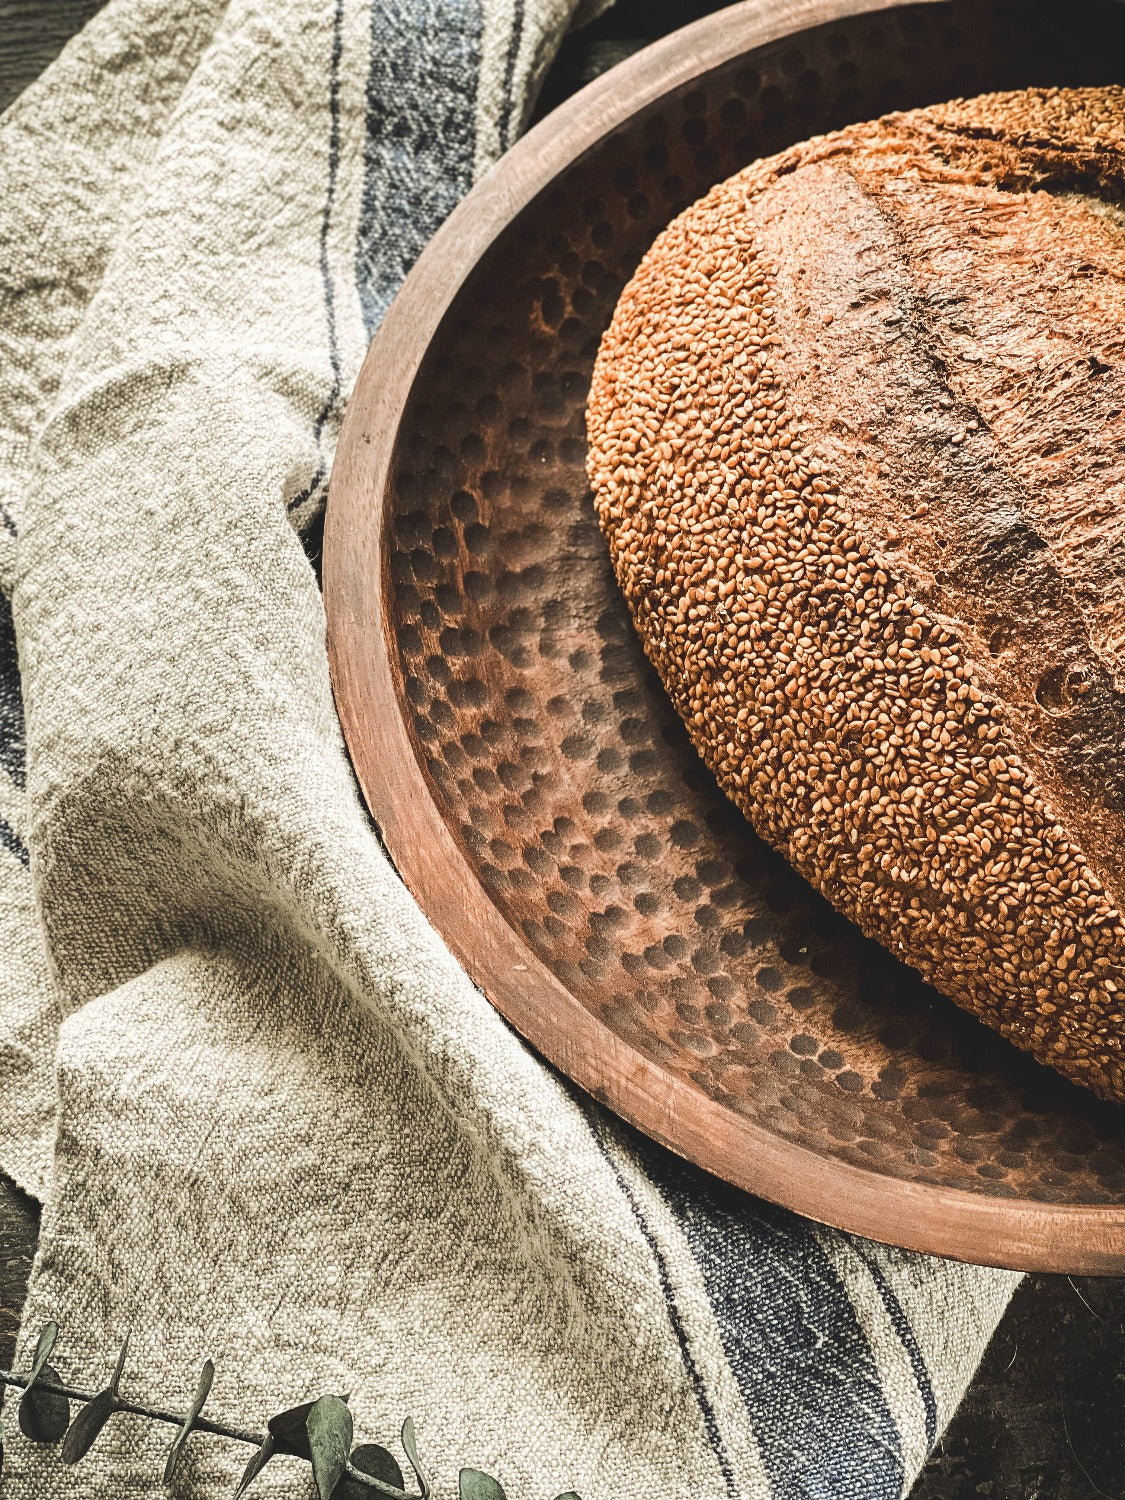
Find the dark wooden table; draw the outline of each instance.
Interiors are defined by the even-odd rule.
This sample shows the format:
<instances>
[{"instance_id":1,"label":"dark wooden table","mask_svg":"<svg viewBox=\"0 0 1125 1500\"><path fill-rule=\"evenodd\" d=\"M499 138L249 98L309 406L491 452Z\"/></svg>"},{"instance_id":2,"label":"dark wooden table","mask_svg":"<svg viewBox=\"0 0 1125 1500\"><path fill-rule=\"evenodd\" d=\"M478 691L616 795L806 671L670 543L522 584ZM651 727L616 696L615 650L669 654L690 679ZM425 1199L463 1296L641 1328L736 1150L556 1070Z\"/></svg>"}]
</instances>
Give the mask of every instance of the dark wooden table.
<instances>
[{"instance_id":1,"label":"dark wooden table","mask_svg":"<svg viewBox=\"0 0 1125 1500\"><path fill-rule=\"evenodd\" d=\"M914 1500L1097 1500L1125 1498L1125 1280L1035 1276L1021 1287L965 1400L914 1492ZM566 41L543 89L540 113L633 50L678 25L721 7L713 0L621 0L605 17ZM0 110L48 64L70 35L98 8L101 0L0 0ZM0 1176L0 1365L11 1359L22 1298L33 1255L38 1221L37 1207Z\"/></svg>"},{"instance_id":2,"label":"dark wooden table","mask_svg":"<svg viewBox=\"0 0 1125 1500\"><path fill-rule=\"evenodd\" d=\"M104 0L0 0L0 111L4 110L21 90L45 68L68 40L101 6Z\"/></svg>"}]
</instances>

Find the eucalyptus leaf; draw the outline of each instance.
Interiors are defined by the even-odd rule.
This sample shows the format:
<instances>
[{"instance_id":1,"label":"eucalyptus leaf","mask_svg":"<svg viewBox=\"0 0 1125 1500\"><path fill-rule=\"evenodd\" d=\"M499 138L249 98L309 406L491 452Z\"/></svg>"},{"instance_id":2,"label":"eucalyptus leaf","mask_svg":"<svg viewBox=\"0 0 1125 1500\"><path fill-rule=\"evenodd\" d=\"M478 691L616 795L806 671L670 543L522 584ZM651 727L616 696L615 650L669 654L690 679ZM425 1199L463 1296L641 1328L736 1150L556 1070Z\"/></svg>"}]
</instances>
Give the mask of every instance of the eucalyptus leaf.
<instances>
[{"instance_id":1,"label":"eucalyptus leaf","mask_svg":"<svg viewBox=\"0 0 1125 1500\"><path fill-rule=\"evenodd\" d=\"M307 1421L315 1403L307 1402L277 1414L268 1421L267 1428L275 1441L277 1453L301 1458L309 1462L311 1458Z\"/></svg>"},{"instance_id":2,"label":"eucalyptus leaf","mask_svg":"<svg viewBox=\"0 0 1125 1500\"><path fill-rule=\"evenodd\" d=\"M405 1420L401 1432L402 1445L416 1476L423 1500L428 1500L432 1489L432 1482L427 1472L422 1466L418 1456L414 1426L412 1418L408 1416Z\"/></svg>"},{"instance_id":3,"label":"eucalyptus leaf","mask_svg":"<svg viewBox=\"0 0 1125 1500\"><path fill-rule=\"evenodd\" d=\"M18 1420L21 1431L32 1441L48 1445L57 1442L65 1435L70 1423L70 1404L68 1398L60 1393L44 1390L40 1384L25 1391L18 1408ZM37 1374L37 1379L42 1378L55 1385L64 1383L58 1371L49 1364L43 1364Z\"/></svg>"},{"instance_id":4,"label":"eucalyptus leaf","mask_svg":"<svg viewBox=\"0 0 1125 1500\"><path fill-rule=\"evenodd\" d=\"M86 1455L110 1418L118 1408L118 1392L130 1340L130 1332L127 1331L121 1345L110 1385L99 1393L79 1411L67 1430L63 1441L61 1456L63 1463L70 1465L76 1464Z\"/></svg>"},{"instance_id":5,"label":"eucalyptus leaf","mask_svg":"<svg viewBox=\"0 0 1125 1500\"><path fill-rule=\"evenodd\" d=\"M41 1409L37 1399L36 1385L47 1367L47 1362L58 1337L58 1325L51 1320L43 1328L38 1337L32 1363L18 1407L18 1419L21 1430L34 1441L51 1442L56 1441L58 1436L41 1438L35 1436L45 1425L39 1419ZM50 1425L56 1425L58 1418L57 1400L50 1408ZM69 1407L61 1428L64 1432L69 1421Z\"/></svg>"},{"instance_id":6,"label":"eucalyptus leaf","mask_svg":"<svg viewBox=\"0 0 1125 1500\"><path fill-rule=\"evenodd\" d=\"M396 1459L387 1449L376 1444L365 1444L355 1447L350 1458L351 1464L362 1473L379 1479L400 1489L404 1488L404 1477Z\"/></svg>"},{"instance_id":7,"label":"eucalyptus leaf","mask_svg":"<svg viewBox=\"0 0 1125 1500\"><path fill-rule=\"evenodd\" d=\"M184 1447L201 1413L212 1388L215 1371L214 1363L209 1358L203 1365L194 1396L184 1421L169 1449L162 1482L166 1485L170 1485Z\"/></svg>"},{"instance_id":8,"label":"eucalyptus leaf","mask_svg":"<svg viewBox=\"0 0 1125 1500\"><path fill-rule=\"evenodd\" d=\"M58 1325L53 1321L49 1321L41 1331L38 1338L31 1368L25 1389L30 1389L36 1383L48 1360L58 1337Z\"/></svg>"},{"instance_id":9,"label":"eucalyptus leaf","mask_svg":"<svg viewBox=\"0 0 1125 1500\"><path fill-rule=\"evenodd\" d=\"M488 1474L473 1468L461 1468L459 1478L459 1492L460 1500L506 1500L505 1492L499 1482Z\"/></svg>"},{"instance_id":10,"label":"eucalyptus leaf","mask_svg":"<svg viewBox=\"0 0 1125 1500\"><path fill-rule=\"evenodd\" d=\"M120 1383L131 1336L131 1330L127 1330L123 1339L112 1378L110 1388L115 1400L118 1394Z\"/></svg>"},{"instance_id":11,"label":"eucalyptus leaf","mask_svg":"<svg viewBox=\"0 0 1125 1500\"><path fill-rule=\"evenodd\" d=\"M353 1421L349 1406L338 1396L329 1395L321 1397L312 1407L306 1422L314 1480L320 1500L331 1500L337 1486L344 1475L352 1443Z\"/></svg>"},{"instance_id":12,"label":"eucalyptus leaf","mask_svg":"<svg viewBox=\"0 0 1125 1500\"><path fill-rule=\"evenodd\" d=\"M555 1498L557 1500L580 1500L580 1497L576 1493L571 1491L572 1492L567 1492Z\"/></svg>"},{"instance_id":13,"label":"eucalyptus leaf","mask_svg":"<svg viewBox=\"0 0 1125 1500\"><path fill-rule=\"evenodd\" d=\"M387 1449L375 1444L366 1444L355 1447L351 1455L345 1477L335 1493L333 1500L370 1500L373 1495L380 1493L386 1494L392 1490L400 1494L405 1492L404 1479L401 1469L393 1455ZM376 1481L376 1485L366 1484L358 1479L349 1477L356 1472Z\"/></svg>"},{"instance_id":14,"label":"eucalyptus leaf","mask_svg":"<svg viewBox=\"0 0 1125 1500\"><path fill-rule=\"evenodd\" d=\"M69 1465L76 1464L86 1455L116 1409L116 1395L112 1386L101 1391L78 1412L65 1434L60 1455L63 1463Z\"/></svg>"},{"instance_id":15,"label":"eucalyptus leaf","mask_svg":"<svg viewBox=\"0 0 1125 1500\"><path fill-rule=\"evenodd\" d=\"M260 1448L253 1455L244 1471L234 1496L234 1500L239 1500L253 1481L278 1450L272 1435L268 1433Z\"/></svg>"}]
</instances>

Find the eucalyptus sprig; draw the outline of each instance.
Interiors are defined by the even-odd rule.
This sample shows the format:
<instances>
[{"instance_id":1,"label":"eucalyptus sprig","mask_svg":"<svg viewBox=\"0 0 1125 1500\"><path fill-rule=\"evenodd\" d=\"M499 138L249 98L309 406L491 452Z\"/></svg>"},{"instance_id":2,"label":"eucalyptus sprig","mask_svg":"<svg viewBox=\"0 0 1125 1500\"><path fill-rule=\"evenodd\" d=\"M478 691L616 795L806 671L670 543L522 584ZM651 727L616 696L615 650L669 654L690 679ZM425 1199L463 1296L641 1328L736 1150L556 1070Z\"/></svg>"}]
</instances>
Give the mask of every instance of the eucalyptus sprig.
<instances>
[{"instance_id":1,"label":"eucalyptus sprig","mask_svg":"<svg viewBox=\"0 0 1125 1500\"><path fill-rule=\"evenodd\" d=\"M406 1417L399 1438L417 1488L409 1489L399 1463L389 1449L373 1443L354 1444L353 1420L346 1396L328 1394L271 1416L262 1434L207 1419L202 1414L214 1381L215 1367L209 1358L202 1367L193 1398L185 1414L172 1412L130 1400L120 1394L130 1338L125 1336L108 1385L95 1392L69 1386L49 1361L59 1336L58 1326L50 1321L39 1334L30 1368L25 1373L0 1369L0 1386L23 1388L17 1411L19 1428L28 1439L38 1444L61 1444L60 1460L70 1466L84 1459L114 1414L131 1413L177 1428L167 1455L162 1482L170 1486L187 1443L194 1434L208 1434L251 1445L254 1450L232 1499L240 1500L269 1461L280 1454L310 1462L319 1500L369 1500L373 1493L395 1500L432 1500L432 1482L419 1457L412 1418ZM474 1467L460 1469L459 1500L507 1500L499 1481ZM3 1460L4 1428L0 1421L0 1468ZM580 1500L570 1490L556 1500ZM71 1402L80 1407L72 1419Z\"/></svg>"}]
</instances>

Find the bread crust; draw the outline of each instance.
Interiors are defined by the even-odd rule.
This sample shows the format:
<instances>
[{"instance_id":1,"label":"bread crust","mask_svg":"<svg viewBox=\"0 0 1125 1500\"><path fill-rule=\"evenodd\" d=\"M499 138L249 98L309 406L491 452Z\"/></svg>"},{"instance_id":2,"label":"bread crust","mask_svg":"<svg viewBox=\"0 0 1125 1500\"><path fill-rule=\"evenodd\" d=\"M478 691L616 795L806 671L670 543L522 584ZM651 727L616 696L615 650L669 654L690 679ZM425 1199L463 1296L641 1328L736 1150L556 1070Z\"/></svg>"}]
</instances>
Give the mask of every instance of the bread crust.
<instances>
[{"instance_id":1,"label":"bread crust","mask_svg":"<svg viewBox=\"0 0 1125 1500\"><path fill-rule=\"evenodd\" d=\"M757 829L839 908L947 994L1051 1066L1107 1096L1125 1099L1125 212L1125 89L997 94L853 127L752 165L689 209L658 238L623 294L596 363L588 408L589 474L614 566L646 649L703 757Z\"/></svg>"}]
</instances>

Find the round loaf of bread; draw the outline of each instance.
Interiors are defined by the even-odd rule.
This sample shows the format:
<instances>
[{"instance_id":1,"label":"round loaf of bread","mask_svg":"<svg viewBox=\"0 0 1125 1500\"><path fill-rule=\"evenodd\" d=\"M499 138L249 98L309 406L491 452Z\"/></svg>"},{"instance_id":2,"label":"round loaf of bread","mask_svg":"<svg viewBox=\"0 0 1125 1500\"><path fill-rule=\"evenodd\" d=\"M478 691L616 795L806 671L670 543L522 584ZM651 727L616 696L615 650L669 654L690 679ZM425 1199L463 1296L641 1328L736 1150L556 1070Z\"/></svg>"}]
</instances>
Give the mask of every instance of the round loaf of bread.
<instances>
[{"instance_id":1,"label":"round loaf of bread","mask_svg":"<svg viewBox=\"0 0 1125 1500\"><path fill-rule=\"evenodd\" d=\"M1125 89L1000 94L884 118L799 145L722 183L663 231L623 294L597 360L588 406L589 475L618 578L645 646L702 756L757 830L839 909L951 997L1046 1063L1106 1096L1125 1098L1125 168Z\"/></svg>"}]
</instances>

